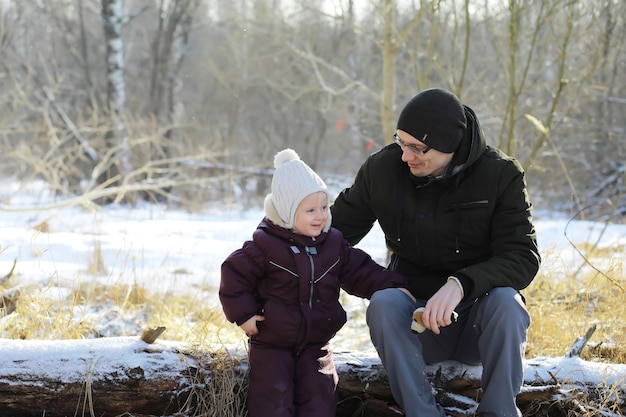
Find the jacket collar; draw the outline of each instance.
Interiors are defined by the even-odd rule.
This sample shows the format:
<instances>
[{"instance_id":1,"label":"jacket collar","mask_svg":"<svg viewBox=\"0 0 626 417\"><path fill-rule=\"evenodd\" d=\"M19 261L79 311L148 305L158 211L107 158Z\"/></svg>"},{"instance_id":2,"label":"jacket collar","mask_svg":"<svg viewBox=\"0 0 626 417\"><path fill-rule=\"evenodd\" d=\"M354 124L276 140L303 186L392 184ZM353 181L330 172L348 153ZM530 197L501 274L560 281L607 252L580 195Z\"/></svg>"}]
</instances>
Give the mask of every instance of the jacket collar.
<instances>
[{"instance_id":1,"label":"jacket collar","mask_svg":"<svg viewBox=\"0 0 626 417\"><path fill-rule=\"evenodd\" d=\"M291 230L280 226L274 223L267 217L265 217L258 226L258 229L264 230L266 232L279 238L299 246L316 246L325 240L329 232L323 232L318 236L314 238L302 235Z\"/></svg>"},{"instance_id":2,"label":"jacket collar","mask_svg":"<svg viewBox=\"0 0 626 417\"><path fill-rule=\"evenodd\" d=\"M486 149L486 143L482 129L474 112L470 107L464 105L467 122L466 132L459 148L456 152L444 177L450 177L456 175L470 166L479 159Z\"/></svg>"}]
</instances>

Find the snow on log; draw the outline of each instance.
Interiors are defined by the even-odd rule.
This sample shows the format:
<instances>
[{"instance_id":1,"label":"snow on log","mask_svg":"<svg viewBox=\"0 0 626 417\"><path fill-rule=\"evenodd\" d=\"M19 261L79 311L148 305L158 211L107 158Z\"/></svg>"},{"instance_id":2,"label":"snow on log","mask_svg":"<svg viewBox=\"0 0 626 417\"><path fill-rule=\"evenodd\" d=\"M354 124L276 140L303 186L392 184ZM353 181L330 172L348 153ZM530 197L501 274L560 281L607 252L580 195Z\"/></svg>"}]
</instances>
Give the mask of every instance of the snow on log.
<instances>
[{"instance_id":1,"label":"snow on log","mask_svg":"<svg viewBox=\"0 0 626 417\"><path fill-rule=\"evenodd\" d=\"M593 362L585 361L577 357L542 357L525 361L525 378L521 393L517 397L517 402L526 417L540 415L539 410L542 406L581 412L580 401L592 402L596 395L600 403L606 399L609 405L624 412L626 408L624 397L626 393L626 365ZM379 408L379 402L384 401L393 408L388 413L374 412L362 415L381 416L397 416L385 372L377 357L363 357L359 352L336 352L335 359L340 377L339 387L342 398L353 398L360 393L363 403L372 403ZM483 367L466 365L455 361L445 361L427 367L427 375L435 391L436 398L450 416L472 416L481 397L480 380Z\"/></svg>"},{"instance_id":2,"label":"snow on log","mask_svg":"<svg viewBox=\"0 0 626 417\"><path fill-rule=\"evenodd\" d=\"M0 416L72 416L76 415L117 416L124 414L152 416L191 415L201 401L206 408L207 400L225 396L237 397L231 402L243 406L245 397L246 360L244 348L217 346L191 347L180 342L156 341L150 345L136 337L52 341L0 339ZM604 387L622 413L625 406L622 399L626 397L626 365L589 362L576 357L537 358L525 361L525 386L517 401L526 416L537 415L537 404L557 404L566 407L582 407L578 401L580 392L588 393L590 388ZM338 417L357 415L387 417L402 415L391 394L386 375L375 352L335 351L335 360L340 378L339 391ZM429 366L427 374L435 390L437 399L451 416L471 415L480 397L481 366L468 366L450 361ZM220 355L225 355L233 360L224 361ZM202 392L211 392L204 398Z\"/></svg>"},{"instance_id":3,"label":"snow on log","mask_svg":"<svg viewBox=\"0 0 626 417\"><path fill-rule=\"evenodd\" d=\"M0 339L0 415L7 416L43 415L48 416L71 416L92 410L97 416L115 416L127 412L157 415L178 411L190 381L188 377L190 366L195 361L170 343L148 344L136 338L101 338L95 339L49 341Z\"/></svg>"}]
</instances>

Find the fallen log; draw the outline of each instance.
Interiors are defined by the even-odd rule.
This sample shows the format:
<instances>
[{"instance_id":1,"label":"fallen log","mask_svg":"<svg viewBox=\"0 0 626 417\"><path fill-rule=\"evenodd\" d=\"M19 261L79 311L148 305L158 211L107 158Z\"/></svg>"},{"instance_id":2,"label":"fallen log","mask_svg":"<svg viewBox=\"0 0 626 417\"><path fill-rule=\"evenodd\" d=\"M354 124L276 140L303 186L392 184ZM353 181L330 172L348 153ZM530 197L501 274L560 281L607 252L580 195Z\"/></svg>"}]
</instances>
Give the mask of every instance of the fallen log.
<instances>
[{"instance_id":1,"label":"fallen log","mask_svg":"<svg viewBox=\"0 0 626 417\"><path fill-rule=\"evenodd\" d=\"M0 415L9 417L42 416L50 417L83 415L92 416L189 416L200 415L210 409L223 411L224 407L231 407L230 416L245 409L246 365L245 347L192 346L178 342L159 341L149 344L135 337L52 341L0 339ZM624 411L624 404L618 401L626 396L626 365L587 362L577 357L535 358L525 362L525 386L517 401L526 416L541 415L537 410L539 404L561 404L569 407L580 406L581 395L589 395L591 388L604 387L614 398L613 407ZM391 396L386 374L375 352L336 351L335 358L340 378L338 417L357 415L382 417L403 415ZM481 367L464 365L451 361L429 366L427 374L436 392L437 399L452 416L471 415L480 397L480 383Z\"/></svg>"},{"instance_id":2,"label":"fallen log","mask_svg":"<svg viewBox=\"0 0 626 417\"><path fill-rule=\"evenodd\" d=\"M185 391L191 384L189 375L194 363L193 357L179 350L172 344L166 343L150 345L135 338L104 338L100 339L48 341L0 339L0 416L69 416L82 415L116 416L127 412L157 415L165 415L179 411L184 400Z\"/></svg>"},{"instance_id":3,"label":"fallen log","mask_svg":"<svg viewBox=\"0 0 626 417\"><path fill-rule=\"evenodd\" d=\"M612 416L622 415L626 409L626 403L623 398L626 393L626 365L590 362L576 357L551 358L546 357L525 360L525 381L521 391L515 400L525 416L549 416L548 409L560 409L563 415L568 415L567 410L580 412L580 401L603 403L607 398L607 393L611 393L612 399L607 404L614 409L619 409L622 414L601 414ZM376 357L362 357L358 352L339 352L336 357L340 378L339 386L341 395L354 399L361 392L362 408L369 412L357 415L388 417L402 415L397 413L384 369ZM436 398L450 416L473 416L482 394L480 386L482 367L466 365L455 361L446 361L426 367L426 374L434 388ZM391 409L381 412L380 401L385 402ZM376 409L368 410L368 404L373 404Z\"/></svg>"}]
</instances>

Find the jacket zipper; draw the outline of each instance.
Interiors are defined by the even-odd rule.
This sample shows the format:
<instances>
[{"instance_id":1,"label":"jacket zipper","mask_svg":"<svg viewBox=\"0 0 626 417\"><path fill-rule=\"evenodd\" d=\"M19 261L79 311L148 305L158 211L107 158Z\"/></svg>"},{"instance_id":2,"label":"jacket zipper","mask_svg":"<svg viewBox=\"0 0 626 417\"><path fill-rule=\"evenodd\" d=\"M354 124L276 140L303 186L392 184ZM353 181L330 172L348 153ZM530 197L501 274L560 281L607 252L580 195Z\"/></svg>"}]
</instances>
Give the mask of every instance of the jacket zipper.
<instances>
[{"instance_id":1,"label":"jacket zipper","mask_svg":"<svg viewBox=\"0 0 626 417\"><path fill-rule=\"evenodd\" d=\"M314 278L315 274L315 270L313 258L310 252L309 247L305 247L307 255L309 258L311 269L310 285L309 294L309 306L312 310L313 289L314 289L315 280Z\"/></svg>"},{"instance_id":2,"label":"jacket zipper","mask_svg":"<svg viewBox=\"0 0 626 417\"><path fill-rule=\"evenodd\" d=\"M310 284L309 295L309 307L312 308L313 295L314 285L322 279L340 262L340 258L335 261L318 279L315 279L315 266L312 254L315 254L316 252L308 247L305 247L305 251L309 259L311 268ZM294 276L295 277L299 277L296 273L290 270L285 267L280 265L273 261L269 261L270 264Z\"/></svg>"}]
</instances>

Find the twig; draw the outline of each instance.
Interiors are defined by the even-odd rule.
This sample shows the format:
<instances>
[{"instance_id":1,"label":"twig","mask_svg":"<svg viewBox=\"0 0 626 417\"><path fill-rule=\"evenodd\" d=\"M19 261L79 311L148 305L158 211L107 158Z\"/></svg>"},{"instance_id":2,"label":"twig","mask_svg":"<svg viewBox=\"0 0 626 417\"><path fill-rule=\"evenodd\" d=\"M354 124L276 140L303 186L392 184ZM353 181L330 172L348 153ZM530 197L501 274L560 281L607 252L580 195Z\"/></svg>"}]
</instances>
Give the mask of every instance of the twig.
<instances>
[{"instance_id":1,"label":"twig","mask_svg":"<svg viewBox=\"0 0 626 417\"><path fill-rule=\"evenodd\" d=\"M588 265L594 270L622 290L625 289L620 285L618 281L610 277L593 265L570 238L569 238L567 234L567 230L571 222L579 216L587 207L584 207L577 213L569 219L565 226L564 235L567 240L578 254L582 257L584 262ZM605 223L605 230L607 225Z\"/></svg>"},{"instance_id":2,"label":"twig","mask_svg":"<svg viewBox=\"0 0 626 417\"><path fill-rule=\"evenodd\" d=\"M142 334L141 336L141 340L148 344L150 344L154 343L159 336L166 330L166 326L161 326L154 328L150 329L146 329Z\"/></svg>"},{"instance_id":3,"label":"twig","mask_svg":"<svg viewBox=\"0 0 626 417\"><path fill-rule=\"evenodd\" d=\"M574 343L570 349L565 355L565 357L579 357L582 351L593 334L597 327L595 324L588 329L583 337L579 337Z\"/></svg>"},{"instance_id":4,"label":"twig","mask_svg":"<svg viewBox=\"0 0 626 417\"><path fill-rule=\"evenodd\" d=\"M46 96L66 125L75 137L79 143L83 146L85 152L88 156L93 162L97 162L99 160L97 152L88 144L86 139L82 135L77 127L71 119L63 109L56 103L54 95L49 88L44 87L43 90Z\"/></svg>"},{"instance_id":5,"label":"twig","mask_svg":"<svg viewBox=\"0 0 626 417\"><path fill-rule=\"evenodd\" d=\"M13 265L8 273L1 277L0 278L0 285L10 278L12 275L15 269L16 265L16 259L14 259Z\"/></svg>"}]
</instances>

